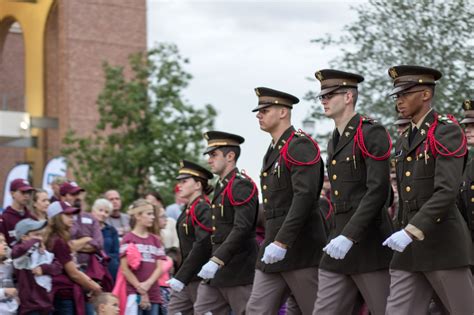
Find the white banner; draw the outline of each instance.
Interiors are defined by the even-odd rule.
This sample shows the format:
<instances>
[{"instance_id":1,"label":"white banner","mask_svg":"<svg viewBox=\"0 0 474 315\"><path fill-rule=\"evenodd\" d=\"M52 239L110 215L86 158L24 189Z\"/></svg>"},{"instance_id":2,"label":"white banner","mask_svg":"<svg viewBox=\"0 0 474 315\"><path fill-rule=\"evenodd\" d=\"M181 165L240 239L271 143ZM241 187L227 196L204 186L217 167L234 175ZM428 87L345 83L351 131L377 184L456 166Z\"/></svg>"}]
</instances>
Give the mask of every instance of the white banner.
<instances>
[{"instance_id":1,"label":"white banner","mask_svg":"<svg viewBox=\"0 0 474 315\"><path fill-rule=\"evenodd\" d=\"M52 192L51 184L54 179L59 176L66 177L66 173L67 169L66 161L64 157L57 157L50 160L45 167L44 171L43 176L42 188L45 189L50 197L53 195L53 190Z\"/></svg>"},{"instance_id":2,"label":"white banner","mask_svg":"<svg viewBox=\"0 0 474 315\"><path fill-rule=\"evenodd\" d=\"M19 164L12 168L8 174L4 185L3 209L6 209L7 206L11 205L12 201L11 195L10 192L10 183L15 179L19 178L23 179L28 180L28 177L30 166L29 164Z\"/></svg>"}]
</instances>

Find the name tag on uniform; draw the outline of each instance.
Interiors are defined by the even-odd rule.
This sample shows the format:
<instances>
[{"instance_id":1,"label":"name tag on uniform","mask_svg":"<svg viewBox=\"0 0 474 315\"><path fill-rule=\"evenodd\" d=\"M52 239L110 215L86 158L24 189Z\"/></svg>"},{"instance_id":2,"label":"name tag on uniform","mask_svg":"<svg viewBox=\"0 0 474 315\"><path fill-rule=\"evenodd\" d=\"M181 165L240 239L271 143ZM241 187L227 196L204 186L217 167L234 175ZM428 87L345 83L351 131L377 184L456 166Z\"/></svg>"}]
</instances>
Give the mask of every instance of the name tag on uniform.
<instances>
[{"instance_id":1,"label":"name tag on uniform","mask_svg":"<svg viewBox=\"0 0 474 315\"><path fill-rule=\"evenodd\" d=\"M81 218L81 223L86 224L92 224L93 222L94 221L90 218L84 217Z\"/></svg>"}]
</instances>

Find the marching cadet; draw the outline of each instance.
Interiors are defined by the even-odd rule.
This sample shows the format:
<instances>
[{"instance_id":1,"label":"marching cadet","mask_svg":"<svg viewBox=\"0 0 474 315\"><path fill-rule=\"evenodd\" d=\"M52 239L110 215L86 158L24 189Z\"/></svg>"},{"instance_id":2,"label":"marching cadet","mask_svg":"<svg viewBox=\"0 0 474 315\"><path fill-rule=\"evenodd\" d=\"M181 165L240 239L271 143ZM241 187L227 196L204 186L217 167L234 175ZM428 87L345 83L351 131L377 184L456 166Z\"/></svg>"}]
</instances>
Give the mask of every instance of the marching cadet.
<instances>
[{"instance_id":1,"label":"marching cadet","mask_svg":"<svg viewBox=\"0 0 474 315\"><path fill-rule=\"evenodd\" d=\"M469 266L471 254L471 237L466 224L456 204L456 198L462 178L464 159L467 150L465 137L461 128L451 115L441 115L432 109L436 82L443 76L438 70L417 66L400 65L390 68L388 72L395 83L391 93L401 114L411 118L411 127L401 135L397 143L395 153L397 184L399 191L399 209L398 222L402 229L390 236L383 244L393 249L394 253L390 268L391 282L386 314L425 314L434 292L438 295L444 305L451 314L473 314L472 287Z\"/></svg>"},{"instance_id":2,"label":"marching cadet","mask_svg":"<svg viewBox=\"0 0 474 315\"><path fill-rule=\"evenodd\" d=\"M390 192L390 158L392 144L388 132L383 126L371 119L358 114L355 110L358 94L358 84L365 79L360 75L336 70L319 70L315 75L321 84L321 91L319 95L326 116L334 120L335 128L328 144L328 157L327 168L332 191L331 198L335 214L335 226L329 235L330 243L324 248L319 270L319 288L313 314L351 314L360 291L372 315L384 314L389 290L390 278L388 270L392 254L390 250L382 246L382 241L394 231L387 210L387 202Z\"/></svg>"},{"instance_id":3,"label":"marching cadet","mask_svg":"<svg viewBox=\"0 0 474 315\"><path fill-rule=\"evenodd\" d=\"M458 195L458 200L457 204L460 209L463 216L466 221L471 234L471 240L474 241L474 164L472 156L468 161L463 174L461 189ZM474 100L464 100L462 107L465 112L465 117L460 123L465 126L466 137L468 146L473 147L474 145ZM471 270L474 270L474 250L471 253Z\"/></svg>"},{"instance_id":4,"label":"marching cadet","mask_svg":"<svg viewBox=\"0 0 474 315\"><path fill-rule=\"evenodd\" d=\"M167 281L173 291L169 302L168 313L172 315L177 314L186 315L190 315L194 314L193 305L197 298L197 292L200 279L196 276L200 269L208 260L211 256L211 247L210 236L212 232L211 225L211 209L207 195L212 191L212 187L207 182L213 178L213 174L201 166L183 159L177 177L179 190L178 194L188 202L178 218L176 226L183 261L178 271L172 279Z\"/></svg>"},{"instance_id":5,"label":"marching cadet","mask_svg":"<svg viewBox=\"0 0 474 315\"><path fill-rule=\"evenodd\" d=\"M322 215L319 209L318 203L323 181L324 167L320 157L319 147L313 139L301 131L296 131L291 124L291 112L293 105L300 101L295 96L268 88L259 87L255 89L258 99L258 105L254 110L261 129L271 135L272 141L263 160L261 175L261 185L266 222L265 227L265 237L258 256L252 293L246 309L248 315L276 314L282 303L291 294L303 314L311 314L316 296L318 283L317 276L322 247L326 244L326 235Z\"/></svg>"},{"instance_id":6,"label":"marching cadet","mask_svg":"<svg viewBox=\"0 0 474 315\"><path fill-rule=\"evenodd\" d=\"M231 310L234 315L245 314L245 307L250 295L254 273L254 266L257 255L256 226L258 211L258 191L254 182L235 166L240 155L240 144L244 143L244 138L233 134L216 131L209 131L203 135L209 144L204 154L208 154L208 162L213 173L219 176L211 204L212 210L212 228L213 232L211 236L212 250L212 256L197 275L206 280L200 284L195 308L196 314L208 314L206 313L228 315Z\"/></svg>"}]
</instances>

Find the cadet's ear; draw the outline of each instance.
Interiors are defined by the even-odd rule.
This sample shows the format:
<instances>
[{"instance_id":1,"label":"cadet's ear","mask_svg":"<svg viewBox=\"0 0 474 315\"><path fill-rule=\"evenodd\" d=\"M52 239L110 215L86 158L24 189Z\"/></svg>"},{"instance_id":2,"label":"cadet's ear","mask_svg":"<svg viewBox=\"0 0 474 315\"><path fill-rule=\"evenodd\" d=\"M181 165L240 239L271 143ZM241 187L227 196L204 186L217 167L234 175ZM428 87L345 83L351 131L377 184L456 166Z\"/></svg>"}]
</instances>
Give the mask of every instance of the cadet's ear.
<instances>
[{"instance_id":1,"label":"cadet's ear","mask_svg":"<svg viewBox=\"0 0 474 315\"><path fill-rule=\"evenodd\" d=\"M290 109L289 108L285 106L281 106L279 111L280 113L280 118L283 119L288 117L290 113Z\"/></svg>"},{"instance_id":2,"label":"cadet's ear","mask_svg":"<svg viewBox=\"0 0 474 315\"><path fill-rule=\"evenodd\" d=\"M235 153L234 151L230 151L226 154L225 158L226 156L227 161L231 162L231 161L235 160Z\"/></svg>"},{"instance_id":3,"label":"cadet's ear","mask_svg":"<svg viewBox=\"0 0 474 315\"><path fill-rule=\"evenodd\" d=\"M432 89L428 88L427 88L423 90L422 96L423 100L426 100L424 101L431 99L433 97L433 93Z\"/></svg>"}]
</instances>

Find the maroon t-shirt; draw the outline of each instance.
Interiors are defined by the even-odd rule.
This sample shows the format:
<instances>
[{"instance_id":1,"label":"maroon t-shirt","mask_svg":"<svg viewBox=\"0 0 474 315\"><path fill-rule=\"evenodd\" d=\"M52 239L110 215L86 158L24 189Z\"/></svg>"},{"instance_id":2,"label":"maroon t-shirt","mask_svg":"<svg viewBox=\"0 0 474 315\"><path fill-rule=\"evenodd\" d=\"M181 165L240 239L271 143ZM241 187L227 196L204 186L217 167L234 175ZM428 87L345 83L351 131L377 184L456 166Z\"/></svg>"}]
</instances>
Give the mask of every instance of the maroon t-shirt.
<instances>
[{"instance_id":1,"label":"maroon t-shirt","mask_svg":"<svg viewBox=\"0 0 474 315\"><path fill-rule=\"evenodd\" d=\"M66 241L59 237L55 237L52 241L52 246L50 252L54 254L56 260L62 267L69 262L73 260L71 251L69 246ZM64 297L72 298L72 291L74 283L67 274L64 268L62 274L57 276L53 276L53 286L55 290Z\"/></svg>"},{"instance_id":2,"label":"maroon t-shirt","mask_svg":"<svg viewBox=\"0 0 474 315\"><path fill-rule=\"evenodd\" d=\"M120 249L120 257L124 257L129 243L134 243L141 254L142 258L139 268L136 270L132 270L138 281L143 282L149 278L156 269L157 260L166 258L164 250L157 236L150 234L145 238L140 237L132 232L130 232L124 235ZM157 280L149 290L148 295L151 303L156 303L161 304L162 302L159 284ZM137 290L132 285L127 282L127 295L133 294L137 294Z\"/></svg>"},{"instance_id":3,"label":"maroon t-shirt","mask_svg":"<svg viewBox=\"0 0 474 315\"><path fill-rule=\"evenodd\" d=\"M15 227L18 222L26 218L32 218L30 213L25 206L23 214L15 210L9 205L2 214L2 221L0 224L0 232L4 234L7 243L11 248L13 242L16 241L15 234Z\"/></svg>"}]
</instances>

